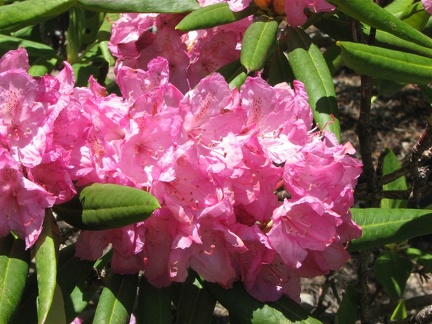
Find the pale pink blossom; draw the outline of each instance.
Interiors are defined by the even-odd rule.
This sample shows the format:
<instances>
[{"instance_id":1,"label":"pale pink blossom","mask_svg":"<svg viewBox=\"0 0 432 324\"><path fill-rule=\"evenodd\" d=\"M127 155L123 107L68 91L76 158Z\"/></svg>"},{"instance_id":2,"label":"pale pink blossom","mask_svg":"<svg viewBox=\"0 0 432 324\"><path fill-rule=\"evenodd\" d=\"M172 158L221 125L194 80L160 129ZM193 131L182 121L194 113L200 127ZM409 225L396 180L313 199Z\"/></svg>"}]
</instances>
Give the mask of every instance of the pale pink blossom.
<instances>
[{"instance_id":1,"label":"pale pink blossom","mask_svg":"<svg viewBox=\"0 0 432 324\"><path fill-rule=\"evenodd\" d=\"M325 0L285 0L285 11L287 18L288 23L293 27L297 27L301 26L306 22L307 18L303 10L307 9L312 13L325 12L331 12L336 8Z\"/></svg>"}]
</instances>

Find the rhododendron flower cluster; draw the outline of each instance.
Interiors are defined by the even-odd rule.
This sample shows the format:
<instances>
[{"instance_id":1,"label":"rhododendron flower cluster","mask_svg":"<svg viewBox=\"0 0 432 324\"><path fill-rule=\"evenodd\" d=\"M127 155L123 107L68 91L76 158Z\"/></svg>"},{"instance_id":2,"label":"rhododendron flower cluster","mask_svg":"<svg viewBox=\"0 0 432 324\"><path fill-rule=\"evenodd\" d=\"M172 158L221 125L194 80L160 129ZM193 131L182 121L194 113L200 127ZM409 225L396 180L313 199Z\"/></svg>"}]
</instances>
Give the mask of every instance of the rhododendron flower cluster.
<instances>
[{"instance_id":1,"label":"rhododendron flower cluster","mask_svg":"<svg viewBox=\"0 0 432 324\"><path fill-rule=\"evenodd\" d=\"M162 206L147 220L121 228L94 232L82 231L77 246L77 256L94 261L110 243L113 249L112 268L115 273L126 274L140 271L156 287L168 286L173 281L185 281L190 267L206 280L228 287L235 281L242 281L247 291L261 301L273 301L285 294L299 301L299 278L319 275L340 267L348 258L344 243L361 235L361 229L351 220L349 208L353 203L353 190L361 170L361 163L351 156L355 151L350 144L340 145L331 133L314 129L311 111L303 84L296 80L291 87L285 83L271 87L261 78L249 77L240 89L231 89L221 75L214 73L204 78L191 90L184 94L170 82L170 63L163 56L149 60L145 71L124 65L117 68L117 80L122 96L106 95L106 90L90 78L88 88L74 87L74 78L71 67L67 64L57 77L32 78L27 73L28 65L26 52L22 49L7 53L0 61L0 88L3 102L0 123L0 188L1 194L0 237L12 231L27 241L27 248L32 245L40 232L45 208L69 200L76 193L72 183L82 186L97 182L121 184L146 190L156 197ZM274 190L287 190L286 198L280 201Z\"/></svg>"},{"instance_id":2,"label":"rhododendron flower cluster","mask_svg":"<svg viewBox=\"0 0 432 324\"><path fill-rule=\"evenodd\" d=\"M243 34L252 21L252 16L237 22L204 30L194 31L186 33L174 28L185 15L155 14L122 14L112 27L112 34L109 44L109 49L117 59L115 71L119 71L122 66L145 69L150 60L158 56L166 58L170 65L170 82L184 93L191 89L205 76L240 57L240 45Z\"/></svg>"}]
</instances>

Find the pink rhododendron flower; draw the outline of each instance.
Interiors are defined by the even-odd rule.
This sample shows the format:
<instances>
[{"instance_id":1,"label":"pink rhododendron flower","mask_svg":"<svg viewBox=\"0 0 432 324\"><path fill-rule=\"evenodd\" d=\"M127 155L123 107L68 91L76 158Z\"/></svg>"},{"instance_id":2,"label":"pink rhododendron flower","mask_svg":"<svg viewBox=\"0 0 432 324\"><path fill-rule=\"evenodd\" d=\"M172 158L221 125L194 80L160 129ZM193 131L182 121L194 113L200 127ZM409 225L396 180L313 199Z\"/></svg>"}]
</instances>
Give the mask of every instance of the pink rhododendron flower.
<instances>
[{"instance_id":1,"label":"pink rhododendron flower","mask_svg":"<svg viewBox=\"0 0 432 324\"><path fill-rule=\"evenodd\" d=\"M362 164L352 157L354 150L350 144L342 145L328 132L311 130L313 123L307 95L302 82L294 81L292 87L284 83L272 87L259 77L247 78L240 90L230 88L222 76L216 73L204 76L236 55L239 35L228 29L213 29L184 37L173 29L180 16L123 15L117 24L129 28L130 34L114 31L111 45L116 48L119 59L116 72L122 96L107 94L106 89L90 78L88 87L75 88L72 68L68 63L56 77L46 76L36 80L27 74L28 64L25 50L11 51L0 60L0 90L3 94L0 127L0 238L12 231L25 240L27 248L33 245L40 232L46 209L70 199L77 193L74 187L94 183L114 183L144 189L157 198L162 207L144 221L119 228L95 232L82 231L75 250L80 259L98 259L111 244L113 251L111 265L114 272L124 274L143 272L143 276L156 287L164 287L175 281L185 281L190 267L207 280L229 288L239 279L251 295L262 301L275 301L283 295L299 300L299 278L326 273L341 266L349 256L345 248L346 242L361 235L361 229L352 221L349 209L353 203L353 192ZM187 77L187 71L200 76L179 85L173 69ZM227 52L214 62L206 62L206 50ZM285 188L289 197L280 202L274 191ZM195 87L189 91L189 85L196 82ZM175 62L171 56L180 53ZM225 44L223 35L230 35Z\"/></svg>"},{"instance_id":2,"label":"pink rhododendron flower","mask_svg":"<svg viewBox=\"0 0 432 324\"><path fill-rule=\"evenodd\" d=\"M422 0L422 3L426 12L429 12L427 13L432 14L432 1L430 0Z\"/></svg>"},{"instance_id":3,"label":"pink rhododendron flower","mask_svg":"<svg viewBox=\"0 0 432 324\"><path fill-rule=\"evenodd\" d=\"M37 239L42 229L42 224L45 217L45 208L52 207L56 200L55 196L47 191L42 187L24 177L22 168L4 148L0 147L0 206L2 207L0 213L0 237L7 236L11 230L19 237L26 240L26 248L31 247Z\"/></svg>"}]
</instances>

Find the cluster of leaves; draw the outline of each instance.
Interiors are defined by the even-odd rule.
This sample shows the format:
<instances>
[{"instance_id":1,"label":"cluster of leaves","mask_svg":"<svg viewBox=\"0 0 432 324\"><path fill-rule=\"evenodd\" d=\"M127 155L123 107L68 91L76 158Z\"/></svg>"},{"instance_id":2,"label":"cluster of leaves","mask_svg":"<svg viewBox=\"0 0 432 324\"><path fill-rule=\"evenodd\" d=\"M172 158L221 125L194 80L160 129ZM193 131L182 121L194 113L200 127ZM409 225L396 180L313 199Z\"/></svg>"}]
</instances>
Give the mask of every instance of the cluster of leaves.
<instances>
[{"instance_id":1,"label":"cluster of leaves","mask_svg":"<svg viewBox=\"0 0 432 324\"><path fill-rule=\"evenodd\" d=\"M254 13L255 19L244 35L240 60L224 67L220 71L232 86L241 86L248 74L261 70L270 85L299 79L306 85L316 124L327 127L340 139L338 109L332 75L342 63L357 72L395 86L405 83L428 84L432 79L432 40L426 35L432 25L429 15L423 10L421 2L410 0L395 0L383 8L371 1L357 0L330 0L337 8L336 12L312 14L303 28L281 26L282 18L260 9L252 3L246 10L234 14L225 2L202 8L193 0L169 1L56 0L42 3L36 0L27 0L19 2L6 1L0 9L0 55L21 45L28 50L32 67L30 73L36 77L52 72L66 59L73 65L78 85L85 85L89 75L96 75L99 82L115 92L115 86L107 78L108 67L115 63L107 47L111 24L120 12L146 12L189 13L176 28L186 31L211 27L236 21ZM106 267L109 262L109 253L94 263L74 258L74 245L59 251L57 224L48 210L42 233L32 251L25 251L23 242L10 235L0 241L0 322L13 322L70 322L98 295L99 285L88 282L89 275ZM133 312L139 322L172 322L171 303L176 305L178 322L210 322L216 301L227 307L232 322L293 322L320 323L298 305L286 298L274 303L265 304L252 299L239 284L228 290L203 280L192 271L186 282L157 290L137 275L123 276L111 274L106 278L93 321L126 323ZM83 190L67 210L57 210L64 217L71 213L78 228L96 230L123 226L146 218L159 204L144 192L120 186L94 185ZM363 229L363 236L349 245L349 251L359 251L399 242L432 232L432 213L428 210L405 208L403 200L382 199L380 208L371 203L372 208L352 209L353 218ZM395 250L381 252L375 265L377 279L397 306L392 318L401 319L407 316L402 297L406 281L413 268L413 260L430 271L430 257L421 251L409 248L402 254ZM357 291L348 292L336 316L336 321L346 323L355 321ZM304 29L313 25L336 41L323 54ZM390 151L384 161L384 175L400 170L400 166ZM374 46L353 40L350 26L357 26L365 39L374 35ZM404 178L384 185L381 191L407 190ZM28 275L34 256L36 271Z\"/></svg>"}]
</instances>

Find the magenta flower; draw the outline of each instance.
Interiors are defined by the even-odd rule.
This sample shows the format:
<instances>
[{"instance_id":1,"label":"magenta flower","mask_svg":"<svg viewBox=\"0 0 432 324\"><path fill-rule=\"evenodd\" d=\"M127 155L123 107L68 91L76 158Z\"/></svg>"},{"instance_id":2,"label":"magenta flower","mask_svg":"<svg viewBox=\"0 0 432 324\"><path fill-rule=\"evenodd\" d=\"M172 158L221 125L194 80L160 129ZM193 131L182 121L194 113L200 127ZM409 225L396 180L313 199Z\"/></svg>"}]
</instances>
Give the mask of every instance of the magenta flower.
<instances>
[{"instance_id":1,"label":"magenta flower","mask_svg":"<svg viewBox=\"0 0 432 324\"><path fill-rule=\"evenodd\" d=\"M423 0L421 1L424 7L425 11L429 13L430 14L432 14L432 1L430 0Z\"/></svg>"},{"instance_id":2,"label":"magenta flower","mask_svg":"<svg viewBox=\"0 0 432 324\"><path fill-rule=\"evenodd\" d=\"M11 230L19 237L26 240L26 248L31 247L37 239L42 229L42 224L45 217L45 209L53 206L57 198L42 187L24 177L22 166L13 159L12 157L4 148L0 147L0 206L2 207L0 213L0 237L7 236Z\"/></svg>"}]
</instances>

